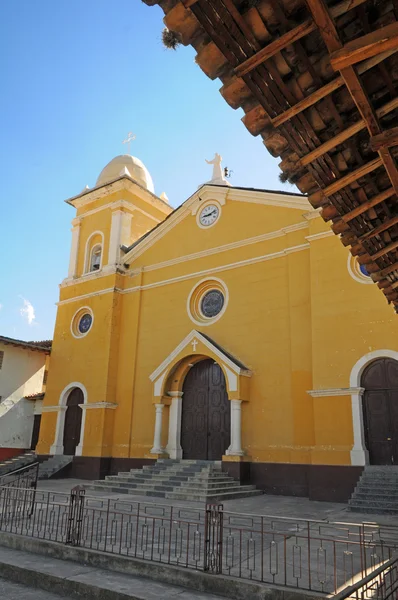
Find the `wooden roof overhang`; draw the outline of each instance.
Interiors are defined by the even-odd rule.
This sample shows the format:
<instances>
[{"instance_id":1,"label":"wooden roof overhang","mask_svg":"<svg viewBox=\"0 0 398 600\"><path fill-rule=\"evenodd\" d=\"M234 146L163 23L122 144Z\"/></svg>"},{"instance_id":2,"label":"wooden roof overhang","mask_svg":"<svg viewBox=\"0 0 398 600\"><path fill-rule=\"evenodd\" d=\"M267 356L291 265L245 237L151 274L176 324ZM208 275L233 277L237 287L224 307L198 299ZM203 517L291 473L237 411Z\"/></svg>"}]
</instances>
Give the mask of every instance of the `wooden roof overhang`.
<instances>
[{"instance_id":1,"label":"wooden roof overhang","mask_svg":"<svg viewBox=\"0 0 398 600\"><path fill-rule=\"evenodd\" d=\"M350 249L398 311L398 173L396 160L398 153L398 0L143 0L148 5L159 4L165 13L165 24L186 45L191 44L197 51L196 62L211 79L219 77L223 84L220 92L231 107L244 109L243 122L252 135L261 135L270 154L281 157L282 178L297 185L301 192L307 193L312 206L319 209L325 221L331 221L332 229Z\"/></svg>"}]
</instances>

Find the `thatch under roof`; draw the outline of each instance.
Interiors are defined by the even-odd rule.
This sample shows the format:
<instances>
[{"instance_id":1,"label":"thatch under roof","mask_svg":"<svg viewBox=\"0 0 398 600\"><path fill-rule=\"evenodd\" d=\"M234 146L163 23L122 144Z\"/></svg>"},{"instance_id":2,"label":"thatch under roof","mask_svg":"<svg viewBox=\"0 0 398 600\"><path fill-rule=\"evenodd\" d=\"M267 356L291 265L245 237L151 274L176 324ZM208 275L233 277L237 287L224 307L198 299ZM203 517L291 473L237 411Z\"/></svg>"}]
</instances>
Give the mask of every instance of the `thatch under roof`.
<instances>
[{"instance_id":1,"label":"thatch under roof","mask_svg":"<svg viewBox=\"0 0 398 600\"><path fill-rule=\"evenodd\" d=\"M396 159L398 155L398 0L143 0L148 5L159 4L165 13L165 25L186 45L191 44L197 51L196 62L211 79L220 78L222 82L221 93L231 108L243 108L245 115L242 120L251 134L260 135L272 156L279 156L284 179L296 184L300 191L308 194L311 204L320 210L325 221L331 221L332 229L350 249L398 311L398 173Z\"/></svg>"}]
</instances>

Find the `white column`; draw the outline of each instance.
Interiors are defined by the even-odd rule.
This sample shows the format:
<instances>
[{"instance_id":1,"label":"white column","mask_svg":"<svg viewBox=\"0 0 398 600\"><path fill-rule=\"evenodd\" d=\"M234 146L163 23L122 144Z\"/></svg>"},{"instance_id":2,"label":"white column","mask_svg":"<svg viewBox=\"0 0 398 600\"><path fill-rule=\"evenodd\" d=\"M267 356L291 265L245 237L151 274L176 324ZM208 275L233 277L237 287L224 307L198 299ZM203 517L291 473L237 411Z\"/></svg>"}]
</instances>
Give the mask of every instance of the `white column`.
<instances>
[{"instance_id":1,"label":"white column","mask_svg":"<svg viewBox=\"0 0 398 600\"><path fill-rule=\"evenodd\" d=\"M65 419L65 414L67 409L67 405L62 405L58 407L58 411L56 429L54 444L50 448L50 455L63 455L64 451L63 442L64 427ZM45 410L42 412L46 412Z\"/></svg>"},{"instance_id":2,"label":"white column","mask_svg":"<svg viewBox=\"0 0 398 600\"><path fill-rule=\"evenodd\" d=\"M241 408L242 400L230 400L231 408L231 444L226 453L227 455L243 456L244 454L241 443Z\"/></svg>"},{"instance_id":3,"label":"white column","mask_svg":"<svg viewBox=\"0 0 398 600\"><path fill-rule=\"evenodd\" d=\"M362 397L364 392L364 388L351 388L352 417L353 427L353 433L354 443L351 452L351 464L357 466L362 466L369 463L369 454L366 448L365 443L362 401Z\"/></svg>"},{"instance_id":4,"label":"white column","mask_svg":"<svg viewBox=\"0 0 398 600\"><path fill-rule=\"evenodd\" d=\"M182 400L183 392L176 391L167 393L172 399L169 411L169 420L168 443L166 449L170 457L174 459L181 459L183 454L180 441L181 439L181 430L182 408Z\"/></svg>"},{"instance_id":5,"label":"white column","mask_svg":"<svg viewBox=\"0 0 398 600\"><path fill-rule=\"evenodd\" d=\"M82 411L82 416L80 433L80 437L78 445L76 446L75 453L76 456L82 456L83 448L84 436L85 426L86 416L86 412L87 404L79 404L79 406Z\"/></svg>"},{"instance_id":6,"label":"white column","mask_svg":"<svg viewBox=\"0 0 398 600\"><path fill-rule=\"evenodd\" d=\"M77 273L77 262L79 241L81 220L75 217L72 222L73 227L72 228L72 238L70 255L70 259L68 273L68 278L76 277Z\"/></svg>"},{"instance_id":7,"label":"white column","mask_svg":"<svg viewBox=\"0 0 398 600\"><path fill-rule=\"evenodd\" d=\"M155 411L156 409L155 417L155 421L154 442L153 447L150 451L150 453L155 454L161 454L165 452L161 445L162 423L162 417L164 406L163 404L155 404Z\"/></svg>"},{"instance_id":8,"label":"white column","mask_svg":"<svg viewBox=\"0 0 398 600\"><path fill-rule=\"evenodd\" d=\"M121 240L122 225L123 211L119 210L113 210L112 213L111 227L109 247L108 258L108 265L111 266L117 265L119 261Z\"/></svg>"}]
</instances>

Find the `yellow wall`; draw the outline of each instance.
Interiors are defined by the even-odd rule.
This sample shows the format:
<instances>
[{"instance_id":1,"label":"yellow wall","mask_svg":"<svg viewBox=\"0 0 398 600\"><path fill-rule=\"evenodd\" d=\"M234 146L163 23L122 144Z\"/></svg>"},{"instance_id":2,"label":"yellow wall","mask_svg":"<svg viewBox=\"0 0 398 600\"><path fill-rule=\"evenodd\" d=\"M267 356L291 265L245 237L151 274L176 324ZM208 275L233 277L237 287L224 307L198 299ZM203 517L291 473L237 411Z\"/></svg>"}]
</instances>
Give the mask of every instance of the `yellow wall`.
<instances>
[{"instance_id":1,"label":"yellow wall","mask_svg":"<svg viewBox=\"0 0 398 600\"><path fill-rule=\"evenodd\" d=\"M370 351L385 348L398 351L398 320L375 285L362 285L351 277L347 268L347 251L319 217L309 218L304 209L232 200L233 190L223 206L220 220L207 230L198 227L195 214L187 210L176 224L168 226L164 235L157 228L155 244L137 246L126 272L72 282L61 289L45 402L46 406L57 406L63 389L73 381L82 383L87 390L88 402L106 402L117 406L87 410L83 454L87 456L147 457L153 443L155 409L154 387L149 376L193 329L202 331L239 360L252 372L242 410L242 436L245 453L253 461L333 464L349 464L353 438L350 394L312 398L308 390L348 388L351 369L359 358ZM187 299L194 286L204 278L220 278L228 289L229 299L224 315L208 327L192 323L187 310ZM105 234L105 256L110 233L111 207L83 218L81 240L100 228ZM74 313L83 306L91 307L95 321L87 336L78 340L71 335L70 326ZM38 452L48 454L54 439L56 413L46 411L43 415ZM90 210L121 199L121 195L110 195L90 204ZM164 409L163 440L166 444L169 408ZM147 227L145 220L138 222L134 213L132 227ZM248 244L246 239L265 235L269 237ZM79 268L81 273L83 257L79 253Z\"/></svg>"}]
</instances>

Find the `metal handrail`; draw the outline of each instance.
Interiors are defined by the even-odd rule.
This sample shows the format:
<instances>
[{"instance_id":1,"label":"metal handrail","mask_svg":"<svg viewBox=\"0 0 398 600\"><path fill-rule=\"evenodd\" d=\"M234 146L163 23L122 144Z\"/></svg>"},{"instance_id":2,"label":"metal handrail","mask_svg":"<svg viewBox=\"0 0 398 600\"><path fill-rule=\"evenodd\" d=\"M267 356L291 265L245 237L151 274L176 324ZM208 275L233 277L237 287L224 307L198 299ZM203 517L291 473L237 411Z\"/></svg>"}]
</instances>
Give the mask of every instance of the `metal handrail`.
<instances>
[{"instance_id":1,"label":"metal handrail","mask_svg":"<svg viewBox=\"0 0 398 600\"><path fill-rule=\"evenodd\" d=\"M354 584L344 589L333 596L333 600L344 600L349 597L369 583L375 579L381 574L388 571L391 567L398 564L398 558L393 558L388 560L383 564L371 572L370 574L359 580ZM398 586L398 580L397 583Z\"/></svg>"}]
</instances>

